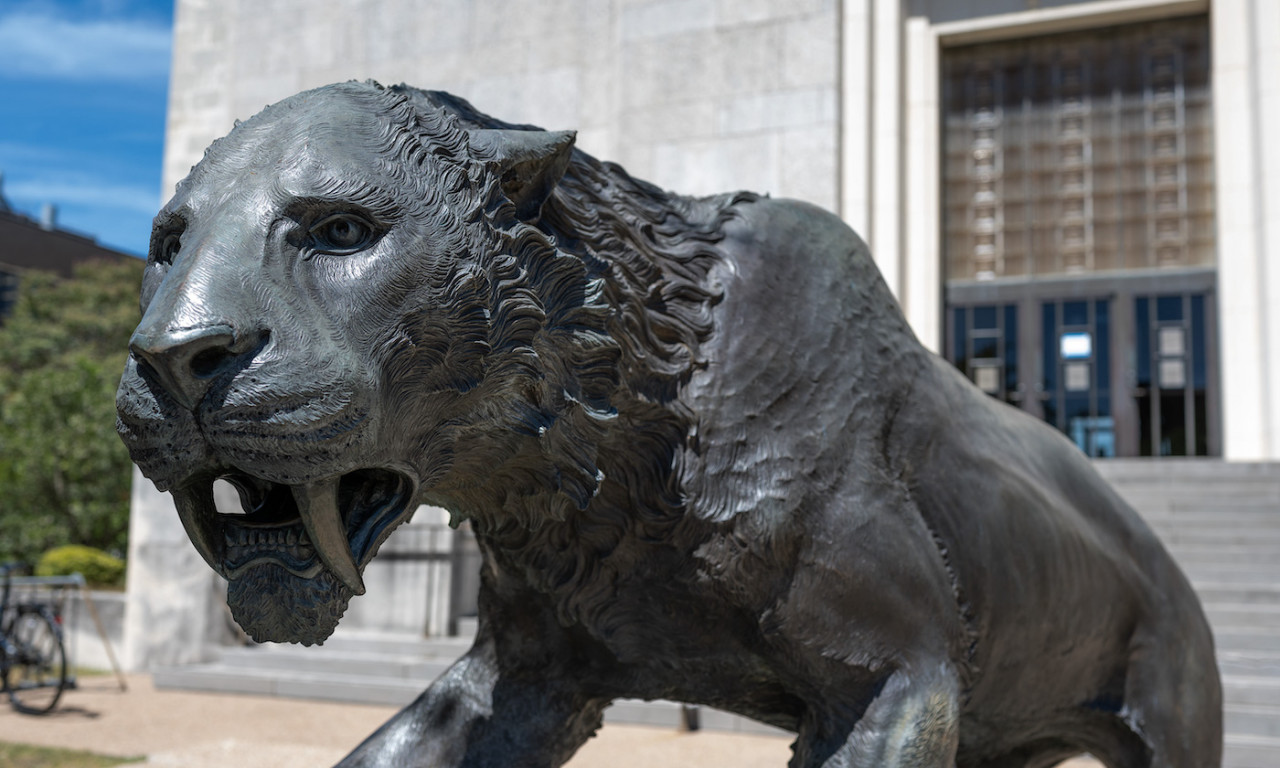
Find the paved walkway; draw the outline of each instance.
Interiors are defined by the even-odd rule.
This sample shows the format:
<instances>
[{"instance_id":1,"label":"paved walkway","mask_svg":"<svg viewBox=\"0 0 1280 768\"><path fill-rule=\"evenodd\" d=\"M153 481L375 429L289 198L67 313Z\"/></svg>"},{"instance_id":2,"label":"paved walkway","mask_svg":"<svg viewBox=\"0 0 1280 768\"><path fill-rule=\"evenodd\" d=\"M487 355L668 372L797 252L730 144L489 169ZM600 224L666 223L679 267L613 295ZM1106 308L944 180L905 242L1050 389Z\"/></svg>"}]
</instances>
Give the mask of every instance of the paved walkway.
<instances>
[{"instance_id":1,"label":"paved walkway","mask_svg":"<svg viewBox=\"0 0 1280 768\"><path fill-rule=\"evenodd\" d=\"M130 675L128 692L120 692L113 677L83 678L80 689L67 692L55 713L40 717L23 716L0 704L0 740L81 749L117 756L148 756L150 765L190 768L313 768L332 765L395 712L393 707L342 704L244 695L155 690L148 675ZM666 729L611 725L589 742L570 763L571 768L610 768L734 766L745 768L781 768L790 757L789 740L780 737L703 732L689 735Z\"/></svg>"},{"instance_id":2,"label":"paved walkway","mask_svg":"<svg viewBox=\"0 0 1280 768\"><path fill-rule=\"evenodd\" d=\"M332 765L394 713L396 708L306 701L243 695L155 690L148 675L131 675L128 692L120 692L113 677L85 678L78 690L67 692L55 713L41 717L24 716L0 705L0 741L83 749L116 756L148 756L148 765L182 768L313 768ZM568 768L703 768L729 766L736 768L782 768L790 757L789 738L702 731L695 734L636 726L608 725L571 760ZM1071 768L1098 768L1096 763L1081 761L1070 763Z\"/></svg>"}]
</instances>

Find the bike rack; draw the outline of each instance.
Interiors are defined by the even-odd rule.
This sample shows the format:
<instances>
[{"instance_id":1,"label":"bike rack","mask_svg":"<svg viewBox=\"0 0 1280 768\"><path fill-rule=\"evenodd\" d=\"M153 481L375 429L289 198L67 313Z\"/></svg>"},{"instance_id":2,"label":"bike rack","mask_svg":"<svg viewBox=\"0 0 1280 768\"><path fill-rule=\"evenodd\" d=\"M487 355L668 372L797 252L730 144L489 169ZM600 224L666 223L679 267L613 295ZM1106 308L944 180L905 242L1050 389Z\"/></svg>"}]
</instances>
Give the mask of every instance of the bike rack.
<instances>
[{"instance_id":1,"label":"bike rack","mask_svg":"<svg viewBox=\"0 0 1280 768\"><path fill-rule=\"evenodd\" d=\"M68 588L75 588L88 611L101 641L121 691L127 691L127 683L104 627L83 575L78 572L67 576L31 577L11 577L11 583L16 593L24 588L34 588L47 587L60 590ZM59 611L63 613L62 609L66 605L59 605Z\"/></svg>"}]
</instances>

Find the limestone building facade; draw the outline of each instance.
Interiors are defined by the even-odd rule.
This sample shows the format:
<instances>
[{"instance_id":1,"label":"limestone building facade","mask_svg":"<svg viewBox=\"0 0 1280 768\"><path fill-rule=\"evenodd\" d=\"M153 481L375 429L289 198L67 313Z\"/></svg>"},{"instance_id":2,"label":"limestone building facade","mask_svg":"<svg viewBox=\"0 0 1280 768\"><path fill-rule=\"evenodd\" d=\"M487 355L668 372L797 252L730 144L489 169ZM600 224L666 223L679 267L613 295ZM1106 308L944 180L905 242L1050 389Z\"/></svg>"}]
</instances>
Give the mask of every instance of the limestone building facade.
<instances>
[{"instance_id":1,"label":"limestone building facade","mask_svg":"<svg viewBox=\"0 0 1280 768\"><path fill-rule=\"evenodd\" d=\"M980 387L1054 424L1091 456L1209 455L1239 461L1280 460L1280 148L1280 3L1262 0L378 0L178 0L164 173L170 189L232 124L297 91L336 81L367 79L452 91L502 119L578 131L579 146L664 187L695 195L743 188L807 200L838 213L865 238L921 340L962 368ZM225 624L215 579L189 545L168 499L139 476L134 488L126 646L131 667L198 660ZM368 617L400 615L369 603Z\"/></svg>"},{"instance_id":2,"label":"limestone building facade","mask_svg":"<svg viewBox=\"0 0 1280 768\"><path fill-rule=\"evenodd\" d=\"M1280 459L1280 187L1280 91L1280 41L1280 4L1259 0L688 0L312 0L178 0L165 165L166 185L174 184L233 123L296 91L330 82L362 78L448 90L505 119L577 131L579 146L662 186L693 194L744 188L807 200L837 212L866 239L920 338L963 368L984 389L1055 424L1092 455L1220 455L1232 460Z\"/></svg>"}]
</instances>

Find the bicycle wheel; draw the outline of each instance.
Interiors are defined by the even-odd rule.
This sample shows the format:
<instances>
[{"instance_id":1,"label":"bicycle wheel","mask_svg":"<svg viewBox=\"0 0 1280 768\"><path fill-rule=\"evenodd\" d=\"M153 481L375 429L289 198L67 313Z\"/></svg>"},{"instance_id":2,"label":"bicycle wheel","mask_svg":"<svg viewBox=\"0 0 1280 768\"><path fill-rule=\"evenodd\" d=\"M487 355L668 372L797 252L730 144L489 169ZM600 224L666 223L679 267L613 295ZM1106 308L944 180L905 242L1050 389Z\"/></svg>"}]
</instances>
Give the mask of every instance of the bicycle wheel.
<instances>
[{"instance_id":1,"label":"bicycle wheel","mask_svg":"<svg viewBox=\"0 0 1280 768\"><path fill-rule=\"evenodd\" d=\"M8 667L6 684L12 704L18 711L29 714L45 714L57 704L65 685L67 669L60 628L45 611L21 613L13 625L11 638L12 646Z\"/></svg>"},{"instance_id":2,"label":"bicycle wheel","mask_svg":"<svg viewBox=\"0 0 1280 768\"><path fill-rule=\"evenodd\" d=\"M9 655L7 649L8 644L6 635L0 634L0 691L7 697L9 689Z\"/></svg>"}]
</instances>

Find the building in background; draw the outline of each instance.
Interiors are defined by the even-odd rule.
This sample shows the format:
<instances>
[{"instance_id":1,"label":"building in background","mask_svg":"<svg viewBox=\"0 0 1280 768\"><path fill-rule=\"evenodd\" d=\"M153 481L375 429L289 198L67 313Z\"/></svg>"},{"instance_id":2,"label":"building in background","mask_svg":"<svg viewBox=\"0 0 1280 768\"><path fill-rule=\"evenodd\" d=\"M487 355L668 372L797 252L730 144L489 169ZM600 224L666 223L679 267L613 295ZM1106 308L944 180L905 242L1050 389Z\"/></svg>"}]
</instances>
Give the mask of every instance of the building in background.
<instances>
[{"instance_id":1,"label":"building in background","mask_svg":"<svg viewBox=\"0 0 1280 768\"><path fill-rule=\"evenodd\" d=\"M983 389L1059 427L1091 456L1222 455L1218 363L1210 25L1205 15L959 47L943 52L943 241L947 355Z\"/></svg>"},{"instance_id":2,"label":"building in background","mask_svg":"<svg viewBox=\"0 0 1280 768\"><path fill-rule=\"evenodd\" d=\"M355 78L447 90L506 120L577 131L579 147L664 187L695 195L743 188L810 201L838 213L864 237L920 339L961 368L980 388L1056 426L1091 456L1220 456L1233 461L1280 460L1280 146L1280 3L1264 0L546 0L382 0L312 0L305 5L241 0L177 0L164 178L169 190L237 120L302 89ZM167 580L179 601L210 576L187 542L168 499L137 477L131 535L131 584ZM156 640L170 624L178 637L197 635L178 608L153 599L146 612L133 610L134 664L192 659L199 645Z\"/></svg>"},{"instance_id":3,"label":"building in background","mask_svg":"<svg viewBox=\"0 0 1280 768\"><path fill-rule=\"evenodd\" d=\"M864 236L922 341L960 366L982 389L1052 423L1093 456L1211 455L1239 460L1280 459L1280 227L1280 148L1266 138L1280 133L1280 49L1280 4L1257 0L994 0L977 4L952 0L574 0L527 4L504 0L387 0L374 11L349 0L316 0L303 15L287 4L178 0L165 169L167 186L181 178L212 140L268 104L304 88L355 78L449 90L503 119L578 130L579 146L662 186L692 194L744 188L808 200L839 213ZM278 45L282 28L295 44Z\"/></svg>"},{"instance_id":4,"label":"building in background","mask_svg":"<svg viewBox=\"0 0 1280 768\"><path fill-rule=\"evenodd\" d=\"M17 212L3 196L3 175L0 173L0 323L8 315L16 297L21 274L30 269L53 272L63 277L71 277L74 265L85 261L130 259L135 257L100 245L91 237L57 227L56 208L46 204L40 221Z\"/></svg>"}]
</instances>

